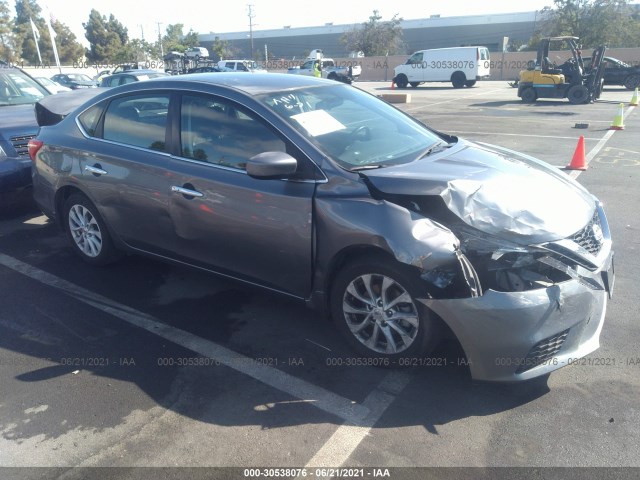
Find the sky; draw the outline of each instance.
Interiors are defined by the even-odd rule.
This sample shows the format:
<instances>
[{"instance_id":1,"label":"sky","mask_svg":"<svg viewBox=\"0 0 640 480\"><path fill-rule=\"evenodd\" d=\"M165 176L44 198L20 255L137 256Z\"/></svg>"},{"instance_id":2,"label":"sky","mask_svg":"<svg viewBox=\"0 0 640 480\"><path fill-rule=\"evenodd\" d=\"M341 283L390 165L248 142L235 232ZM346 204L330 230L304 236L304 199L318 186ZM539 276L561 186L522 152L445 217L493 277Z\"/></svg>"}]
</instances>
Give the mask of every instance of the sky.
<instances>
[{"instance_id":1,"label":"sky","mask_svg":"<svg viewBox=\"0 0 640 480\"><path fill-rule=\"evenodd\" d=\"M427 18L432 15L451 16L534 11L553 4L553 0L490 0L483 2L475 2L467 0L448 0L441 2L400 2L372 0L323 0L319 2L307 2L299 0L258 0L205 2L196 0L180 0L175 3L156 0L37 0L40 7L47 7L55 17L67 25L76 36L80 42L86 44L82 23L87 21L92 7L108 17L111 13L127 27L130 38L139 38L143 35L147 41L157 40L159 26L162 33L168 24L183 23L185 33L192 29L199 33L223 33L249 30L248 4L252 4L254 30L277 29L287 25L292 27L319 26L331 22L335 25L364 23L374 10L378 10L385 21L397 14L405 20Z\"/></svg>"}]
</instances>

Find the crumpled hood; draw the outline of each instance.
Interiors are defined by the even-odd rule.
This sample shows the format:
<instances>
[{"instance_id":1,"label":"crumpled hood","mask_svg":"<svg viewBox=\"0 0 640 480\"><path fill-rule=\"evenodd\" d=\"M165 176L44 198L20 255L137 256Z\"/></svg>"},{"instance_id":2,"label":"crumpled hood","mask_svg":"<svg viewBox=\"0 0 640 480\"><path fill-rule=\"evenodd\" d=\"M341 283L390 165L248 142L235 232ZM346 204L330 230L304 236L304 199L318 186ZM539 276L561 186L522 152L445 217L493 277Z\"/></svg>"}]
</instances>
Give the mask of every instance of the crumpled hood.
<instances>
[{"instance_id":1,"label":"crumpled hood","mask_svg":"<svg viewBox=\"0 0 640 480\"><path fill-rule=\"evenodd\" d=\"M567 175L542 161L501 147L459 140L455 146L412 163L361 172L377 190L383 193L397 195L439 195L451 211L468 225L483 232L523 244L532 244L558 240L570 236L585 226L592 217L595 209L595 198L581 186Z\"/></svg>"}]
</instances>

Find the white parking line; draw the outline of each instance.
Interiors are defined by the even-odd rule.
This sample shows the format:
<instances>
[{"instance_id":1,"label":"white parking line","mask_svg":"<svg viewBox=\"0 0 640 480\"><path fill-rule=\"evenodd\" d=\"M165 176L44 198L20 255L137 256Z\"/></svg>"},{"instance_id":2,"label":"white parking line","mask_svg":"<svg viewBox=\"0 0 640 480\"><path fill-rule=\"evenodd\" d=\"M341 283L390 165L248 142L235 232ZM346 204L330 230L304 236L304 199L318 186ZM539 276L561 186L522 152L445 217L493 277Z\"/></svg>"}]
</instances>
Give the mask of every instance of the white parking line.
<instances>
[{"instance_id":1,"label":"white parking line","mask_svg":"<svg viewBox=\"0 0 640 480\"><path fill-rule=\"evenodd\" d=\"M402 110L407 113L421 109L426 107L448 103L461 100L463 99L476 97L503 90L504 89L494 89L485 91L472 95L468 95L462 96L447 100L439 101L441 102L427 103L421 104L413 108L403 108Z\"/></svg>"},{"instance_id":2,"label":"white parking line","mask_svg":"<svg viewBox=\"0 0 640 480\"><path fill-rule=\"evenodd\" d=\"M371 407L379 408L378 403L370 401L360 404L274 368L256 362L252 359L198 336L163 323L149 315L116 302L14 258L0 253L0 264L43 284L57 289L82 302L131 324L208 358L217 360L228 367L251 377L265 384L305 401L326 412L332 414L353 425L369 425L368 419L375 413Z\"/></svg>"},{"instance_id":3,"label":"white parking line","mask_svg":"<svg viewBox=\"0 0 640 480\"><path fill-rule=\"evenodd\" d=\"M585 161L587 166L597 155L607 142L614 134L618 130L609 130L599 141L596 145L585 157ZM573 170L568 174L574 179L578 177L583 171L579 170ZM637 107L633 106L629 106L623 116L626 117Z\"/></svg>"},{"instance_id":4,"label":"white parking line","mask_svg":"<svg viewBox=\"0 0 640 480\"><path fill-rule=\"evenodd\" d=\"M394 371L387 375L374 391L369 394L363 403L371 412L360 424L351 424L347 422L338 428L322 447L307 464L306 468L319 467L338 467L343 465L348 459L395 399L403 390L411 380L410 376L402 372Z\"/></svg>"}]
</instances>

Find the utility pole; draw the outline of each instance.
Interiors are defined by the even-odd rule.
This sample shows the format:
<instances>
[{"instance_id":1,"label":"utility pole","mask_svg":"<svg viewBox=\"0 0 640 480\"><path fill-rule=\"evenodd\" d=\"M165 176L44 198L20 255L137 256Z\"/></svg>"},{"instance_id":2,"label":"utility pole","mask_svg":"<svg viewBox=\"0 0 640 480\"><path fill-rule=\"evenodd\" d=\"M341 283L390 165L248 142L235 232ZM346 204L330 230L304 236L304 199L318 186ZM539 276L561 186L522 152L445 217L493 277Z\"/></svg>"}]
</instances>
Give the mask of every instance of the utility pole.
<instances>
[{"instance_id":1,"label":"utility pole","mask_svg":"<svg viewBox=\"0 0 640 480\"><path fill-rule=\"evenodd\" d=\"M250 34L251 56L251 60L255 59L254 58L254 52L253 31L253 21L252 21L255 16L252 9L254 5L250 4L247 4L248 10L249 24L250 30Z\"/></svg>"},{"instance_id":2,"label":"utility pole","mask_svg":"<svg viewBox=\"0 0 640 480\"><path fill-rule=\"evenodd\" d=\"M161 56L163 60L164 58L164 53L162 41L161 32L161 27L162 23L158 22L157 21L158 37L158 41L160 46L161 52Z\"/></svg>"}]
</instances>

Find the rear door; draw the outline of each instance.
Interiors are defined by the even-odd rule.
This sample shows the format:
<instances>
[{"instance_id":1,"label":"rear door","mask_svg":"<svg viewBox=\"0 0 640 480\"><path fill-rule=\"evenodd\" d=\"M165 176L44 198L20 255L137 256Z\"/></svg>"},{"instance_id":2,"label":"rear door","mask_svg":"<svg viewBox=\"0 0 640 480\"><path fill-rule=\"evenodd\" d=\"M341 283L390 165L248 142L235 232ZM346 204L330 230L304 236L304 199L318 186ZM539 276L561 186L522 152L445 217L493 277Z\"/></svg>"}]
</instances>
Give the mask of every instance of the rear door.
<instances>
[{"instance_id":1,"label":"rear door","mask_svg":"<svg viewBox=\"0 0 640 480\"><path fill-rule=\"evenodd\" d=\"M180 153L173 158L171 170L177 175L171 179L170 213L175 229L179 255L191 263L303 297L309 295L311 282L312 222L312 200L316 183L305 173L308 166L285 140L254 113L227 99L205 94L184 94L181 101L180 118ZM269 180L252 178L245 172L248 158L266 151L288 151L301 160L299 177L295 180Z\"/></svg>"},{"instance_id":2,"label":"rear door","mask_svg":"<svg viewBox=\"0 0 640 480\"><path fill-rule=\"evenodd\" d=\"M102 119L96 118L101 113L101 105L87 111L78 118L87 135L96 138L89 151L78 151L83 184L108 223L123 241L135 248L165 255L175 247L175 236L171 219L168 212L169 187L172 175L168 170L171 157L167 151L167 137L168 115L171 94L164 92L145 92L118 97L107 105Z\"/></svg>"}]
</instances>

